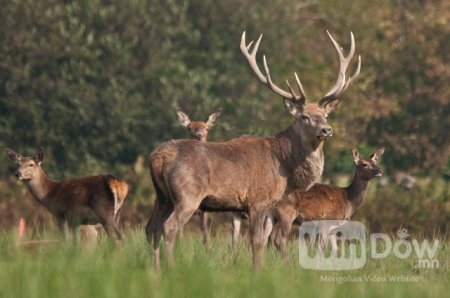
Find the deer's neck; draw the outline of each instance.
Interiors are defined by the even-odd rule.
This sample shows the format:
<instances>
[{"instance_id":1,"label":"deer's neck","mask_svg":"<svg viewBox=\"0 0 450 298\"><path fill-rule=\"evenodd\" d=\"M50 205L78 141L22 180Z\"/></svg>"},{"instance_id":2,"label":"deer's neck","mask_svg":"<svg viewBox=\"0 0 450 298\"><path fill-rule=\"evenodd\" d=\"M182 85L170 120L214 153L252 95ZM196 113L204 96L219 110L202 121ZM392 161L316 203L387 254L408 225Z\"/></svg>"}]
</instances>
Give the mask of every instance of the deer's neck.
<instances>
[{"instance_id":1,"label":"deer's neck","mask_svg":"<svg viewBox=\"0 0 450 298\"><path fill-rule=\"evenodd\" d=\"M311 140L301 134L295 132L293 126L290 127L276 135L275 140L274 152L278 159L284 172L288 179L287 193L294 190L308 190L322 174L324 165L323 142L317 139Z\"/></svg>"},{"instance_id":2,"label":"deer's neck","mask_svg":"<svg viewBox=\"0 0 450 298\"><path fill-rule=\"evenodd\" d=\"M347 196L348 200L351 205L353 212L362 204L366 195L370 181L364 179L358 175L358 171L357 173L356 171L353 179L351 183L347 188Z\"/></svg>"},{"instance_id":3,"label":"deer's neck","mask_svg":"<svg viewBox=\"0 0 450 298\"><path fill-rule=\"evenodd\" d=\"M50 180L44 171L44 170L41 169L38 175L37 175L27 182L27 185L31 193L36 200L42 203L44 203L44 201L47 197L50 192L54 187L57 182Z\"/></svg>"}]
</instances>

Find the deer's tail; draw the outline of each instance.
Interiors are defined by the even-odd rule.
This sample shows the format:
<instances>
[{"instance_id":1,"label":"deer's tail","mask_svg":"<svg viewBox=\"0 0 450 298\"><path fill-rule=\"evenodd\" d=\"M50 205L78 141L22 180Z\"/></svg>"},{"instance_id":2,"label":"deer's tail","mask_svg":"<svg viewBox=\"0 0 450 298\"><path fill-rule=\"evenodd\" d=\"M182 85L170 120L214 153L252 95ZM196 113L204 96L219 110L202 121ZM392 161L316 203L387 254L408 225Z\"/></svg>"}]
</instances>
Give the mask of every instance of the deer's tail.
<instances>
[{"instance_id":1,"label":"deer's tail","mask_svg":"<svg viewBox=\"0 0 450 298\"><path fill-rule=\"evenodd\" d=\"M113 196L114 200L114 216L116 216L119 211L120 210L127 195L129 190L128 184L127 183L112 176L108 176L108 178L107 182Z\"/></svg>"}]
</instances>

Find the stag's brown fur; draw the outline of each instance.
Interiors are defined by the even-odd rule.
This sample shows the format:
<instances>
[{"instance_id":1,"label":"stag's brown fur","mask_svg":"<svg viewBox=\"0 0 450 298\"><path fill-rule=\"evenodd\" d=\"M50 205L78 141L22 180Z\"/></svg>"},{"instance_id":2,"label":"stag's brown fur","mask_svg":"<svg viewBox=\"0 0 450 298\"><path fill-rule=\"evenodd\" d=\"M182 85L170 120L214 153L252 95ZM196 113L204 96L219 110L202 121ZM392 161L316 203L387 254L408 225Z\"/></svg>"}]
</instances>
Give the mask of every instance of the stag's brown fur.
<instances>
[{"instance_id":1,"label":"stag's brown fur","mask_svg":"<svg viewBox=\"0 0 450 298\"><path fill-rule=\"evenodd\" d=\"M178 119L181 125L187 128L189 133L194 140L206 142L207 140L209 131L215 124L222 111L220 108L214 112L209 116L207 121L192 121L188 115L179 108L177 108L176 111ZM210 238L209 227L208 223L209 221L207 212L203 211L199 209L196 213L199 215L200 221L200 227L202 232L204 245L209 248L210 242ZM183 231L182 227L180 229L180 235Z\"/></svg>"},{"instance_id":2,"label":"stag's brown fur","mask_svg":"<svg viewBox=\"0 0 450 298\"><path fill-rule=\"evenodd\" d=\"M149 168L157 194L157 199L152 216L146 228L147 239L153 242L155 253L155 264L158 269L160 263L159 241L164 232L169 263L173 263L173 241L178 231L201 205L203 210L213 209L249 212L254 270L260 267L264 243L266 242L263 226L267 213L281 198L285 194L296 189L307 190L322 173L324 163L323 150L323 140L332 136L332 130L326 120L328 113L334 109L341 95L352 81L358 76L360 69L360 58L355 74L349 78L345 75L348 65L354 54L354 39L351 33L351 48L348 56L344 57L342 49L333 38L329 35L338 53L340 64L338 79L330 91L315 104L306 104L305 94L299 78L295 76L300 95L295 93L288 83L289 93L274 84L270 76L269 69L264 58L264 75L256 64L256 54L262 37L254 43L253 52L249 53L252 43L246 44L244 31L241 40L241 50L260 81L285 99L285 107L297 119L288 129L271 137L247 136L220 143L202 142L183 140L167 142L155 149L149 156Z\"/></svg>"},{"instance_id":3,"label":"stag's brown fur","mask_svg":"<svg viewBox=\"0 0 450 298\"><path fill-rule=\"evenodd\" d=\"M124 201L128 192L128 185L124 182L110 175L92 176L57 181L49 179L42 166L43 152L41 148L36 158L24 157L10 149L6 151L13 161L17 163L19 167L15 174L19 179L23 180L36 201L46 207L55 218L61 230L66 235L70 232L69 229L73 229L80 225L101 223L108 234L120 245L122 241L122 237L117 227L118 222Z\"/></svg>"},{"instance_id":4,"label":"stag's brown fur","mask_svg":"<svg viewBox=\"0 0 450 298\"><path fill-rule=\"evenodd\" d=\"M359 154L356 149L353 150L355 165L355 175L350 185L344 188L330 185L316 184L307 191L295 191L289 194L286 199L279 202L272 212L273 217L275 221L274 232L274 241L277 248L281 250L284 257L287 257L286 246L287 240L291 227L294 222L300 223L305 221L316 220L345 220L349 219L363 202L371 179L377 176L381 175L381 171L376 164L378 159L382 156L384 149L380 149L369 158L360 159Z\"/></svg>"}]
</instances>

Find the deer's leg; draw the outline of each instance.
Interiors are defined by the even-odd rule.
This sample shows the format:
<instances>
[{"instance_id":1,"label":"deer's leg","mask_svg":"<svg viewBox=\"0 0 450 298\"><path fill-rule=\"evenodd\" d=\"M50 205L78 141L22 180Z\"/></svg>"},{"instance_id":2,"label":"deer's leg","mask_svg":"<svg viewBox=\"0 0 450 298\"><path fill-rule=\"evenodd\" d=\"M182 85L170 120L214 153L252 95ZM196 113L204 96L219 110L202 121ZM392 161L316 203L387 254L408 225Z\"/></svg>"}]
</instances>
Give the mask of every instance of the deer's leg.
<instances>
[{"instance_id":1,"label":"deer's leg","mask_svg":"<svg viewBox=\"0 0 450 298\"><path fill-rule=\"evenodd\" d=\"M234 249L237 247L239 235L240 235L240 231L241 227L242 219L239 213L233 212L232 217L232 248Z\"/></svg>"},{"instance_id":2,"label":"deer's leg","mask_svg":"<svg viewBox=\"0 0 450 298\"><path fill-rule=\"evenodd\" d=\"M253 259L253 267L255 271L259 271L260 267L261 267L263 255L265 239L264 230L264 222L266 218L267 212L266 210L254 210L250 212L250 230L251 240Z\"/></svg>"},{"instance_id":3,"label":"deer's leg","mask_svg":"<svg viewBox=\"0 0 450 298\"><path fill-rule=\"evenodd\" d=\"M71 232L69 227L69 223L67 217L67 216L63 215L65 216L58 217L57 220L58 227L62 233L64 238L66 241L71 238Z\"/></svg>"},{"instance_id":4,"label":"deer's leg","mask_svg":"<svg viewBox=\"0 0 450 298\"><path fill-rule=\"evenodd\" d=\"M272 232L273 228L273 215L269 213L265 219L264 226L264 242L265 240L264 246L267 246L268 241L269 237Z\"/></svg>"},{"instance_id":5,"label":"deer's leg","mask_svg":"<svg viewBox=\"0 0 450 298\"><path fill-rule=\"evenodd\" d=\"M192 201L186 200L176 205L175 206L173 211L165 222L163 227L163 231L165 240L165 247L167 254L169 265L174 265L174 256L173 252L174 242L177 234L180 228L184 226L189 220L198 208L202 199L200 198Z\"/></svg>"},{"instance_id":6,"label":"deer's leg","mask_svg":"<svg viewBox=\"0 0 450 298\"><path fill-rule=\"evenodd\" d=\"M209 248L210 244L210 232L208 222L208 213L203 211L198 210L199 214L201 230L203 235L203 241L206 248Z\"/></svg>"},{"instance_id":7,"label":"deer's leg","mask_svg":"<svg viewBox=\"0 0 450 298\"><path fill-rule=\"evenodd\" d=\"M147 224L145 229L148 243L151 245L153 240L154 258L154 265L156 270L159 271L160 269L160 243L163 232L163 224L167 219L169 215L173 212L173 207L172 203L166 200L162 195L163 194L158 194L153 210L151 218Z\"/></svg>"},{"instance_id":8,"label":"deer's leg","mask_svg":"<svg viewBox=\"0 0 450 298\"><path fill-rule=\"evenodd\" d=\"M292 224L291 220L285 218L285 219L279 221L277 225L277 233L276 233L274 241L275 241L275 245L277 248L281 253L283 257L283 259L288 260L289 256L287 252L287 242L291 228Z\"/></svg>"}]
</instances>

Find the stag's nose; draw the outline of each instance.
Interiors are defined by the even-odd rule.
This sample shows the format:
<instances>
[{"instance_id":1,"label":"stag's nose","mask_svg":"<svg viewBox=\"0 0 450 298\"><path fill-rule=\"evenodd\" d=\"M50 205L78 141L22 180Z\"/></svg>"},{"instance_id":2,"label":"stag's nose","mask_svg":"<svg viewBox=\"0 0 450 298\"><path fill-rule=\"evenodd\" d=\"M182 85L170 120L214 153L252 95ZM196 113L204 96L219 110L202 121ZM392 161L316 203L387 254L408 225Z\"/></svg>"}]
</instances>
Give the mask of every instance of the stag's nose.
<instances>
[{"instance_id":1,"label":"stag's nose","mask_svg":"<svg viewBox=\"0 0 450 298\"><path fill-rule=\"evenodd\" d=\"M378 176L382 176L382 171L379 169L378 169L375 176L380 177Z\"/></svg>"},{"instance_id":2,"label":"stag's nose","mask_svg":"<svg viewBox=\"0 0 450 298\"><path fill-rule=\"evenodd\" d=\"M332 128L328 127L326 128L322 128L321 133L322 131L323 136L327 137L331 137L333 134Z\"/></svg>"},{"instance_id":3,"label":"stag's nose","mask_svg":"<svg viewBox=\"0 0 450 298\"><path fill-rule=\"evenodd\" d=\"M16 178L20 178L21 176L21 175L20 171L15 171L14 176L15 174Z\"/></svg>"}]
</instances>

